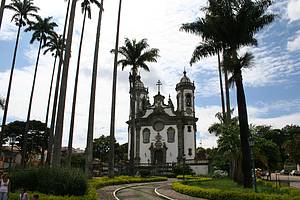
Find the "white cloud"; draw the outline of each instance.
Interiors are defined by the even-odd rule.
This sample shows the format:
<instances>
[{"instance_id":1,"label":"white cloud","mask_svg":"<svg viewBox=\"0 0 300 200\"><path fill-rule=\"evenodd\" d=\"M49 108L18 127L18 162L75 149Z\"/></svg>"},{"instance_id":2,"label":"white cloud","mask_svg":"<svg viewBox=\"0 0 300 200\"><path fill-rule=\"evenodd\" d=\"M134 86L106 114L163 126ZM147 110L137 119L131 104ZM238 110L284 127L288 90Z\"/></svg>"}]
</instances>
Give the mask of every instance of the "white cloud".
<instances>
[{"instance_id":1,"label":"white cloud","mask_svg":"<svg viewBox=\"0 0 300 200\"><path fill-rule=\"evenodd\" d=\"M295 37L289 39L287 44L287 48L290 52L298 50L300 50L300 31L297 32Z\"/></svg>"},{"instance_id":2,"label":"white cloud","mask_svg":"<svg viewBox=\"0 0 300 200\"><path fill-rule=\"evenodd\" d=\"M295 21L300 19L300 0L289 0L288 2L287 9L288 17L290 21L290 22Z\"/></svg>"}]
</instances>

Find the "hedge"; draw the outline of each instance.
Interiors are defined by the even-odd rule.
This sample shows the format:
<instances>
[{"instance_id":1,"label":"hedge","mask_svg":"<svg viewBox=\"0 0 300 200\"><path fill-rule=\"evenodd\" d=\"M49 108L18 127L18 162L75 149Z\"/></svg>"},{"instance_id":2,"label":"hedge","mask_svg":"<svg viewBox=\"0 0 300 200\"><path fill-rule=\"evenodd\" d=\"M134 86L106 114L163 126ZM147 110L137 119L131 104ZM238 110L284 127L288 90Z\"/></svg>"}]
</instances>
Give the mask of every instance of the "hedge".
<instances>
[{"instance_id":1,"label":"hedge","mask_svg":"<svg viewBox=\"0 0 300 200\"><path fill-rule=\"evenodd\" d=\"M120 176L112 179L107 177L95 178L90 181L91 184L94 188L99 189L102 187L112 185L116 185L134 183L142 183L149 182L166 181L167 179L167 177L151 177L147 178L137 177L124 176Z\"/></svg>"},{"instance_id":2,"label":"hedge","mask_svg":"<svg viewBox=\"0 0 300 200\"><path fill-rule=\"evenodd\" d=\"M234 200L300 200L300 190L295 189L283 188L284 190L288 190L290 194L280 195L276 194L256 193L252 191L248 190L224 190L213 188L202 188L198 186L194 186L186 185L184 184L188 182L175 182L172 184L172 188L176 191L180 193L195 197L217 200L229 200L227 199Z\"/></svg>"},{"instance_id":3,"label":"hedge","mask_svg":"<svg viewBox=\"0 0 300 200\"><path fill-rule=\"evenodd\" d=\"M207 180L211 180L213 179L201 176L186 175L185 174L185 179L195 179L199 180L200 179L202 181ZM179 179L183 179L183 175L179 175L175 178Z\"/></svg>"}]
</instances>

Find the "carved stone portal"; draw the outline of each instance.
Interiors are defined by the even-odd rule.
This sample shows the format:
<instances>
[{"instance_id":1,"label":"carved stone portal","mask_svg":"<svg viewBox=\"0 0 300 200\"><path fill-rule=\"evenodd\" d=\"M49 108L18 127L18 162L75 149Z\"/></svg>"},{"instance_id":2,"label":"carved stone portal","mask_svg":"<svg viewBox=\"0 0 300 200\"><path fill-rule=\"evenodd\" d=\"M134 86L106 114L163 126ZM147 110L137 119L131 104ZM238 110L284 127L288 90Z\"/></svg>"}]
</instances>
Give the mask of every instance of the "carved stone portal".
<instances>
[{"instance_id":1,"label":"carved stone portal","mask_svg":"<svg viewBox=\"0 0 300 200\"><path fill-rule=\"evenodd\" d=\"M166 162L166 153L168 148L166 146L165 142L162 142L162 137L159 132L155 137L155 143L153 143L152 141L151 146L149 149L151 154L151 164L156 165L164 165Z\"/></svg>"}]
</instances>

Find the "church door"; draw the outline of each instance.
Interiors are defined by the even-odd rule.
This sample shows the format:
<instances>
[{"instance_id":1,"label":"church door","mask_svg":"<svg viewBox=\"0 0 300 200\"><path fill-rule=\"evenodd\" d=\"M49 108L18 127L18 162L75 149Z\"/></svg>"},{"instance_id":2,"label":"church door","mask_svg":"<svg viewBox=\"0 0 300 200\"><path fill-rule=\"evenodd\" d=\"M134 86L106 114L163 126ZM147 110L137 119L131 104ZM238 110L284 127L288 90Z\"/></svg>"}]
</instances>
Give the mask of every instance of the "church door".
<instances>
[{"instance_id":1,"label":"church door","mask_svg":"<svg viewBox=\"0 0 300 200\"><path fill-rule=\"evenodd\" d=\"M157 164L164 164L163 157L163 150L161 149L157 149L159 150L155 150L154 155L154 163Z\"/></svg>"}]
</instances>

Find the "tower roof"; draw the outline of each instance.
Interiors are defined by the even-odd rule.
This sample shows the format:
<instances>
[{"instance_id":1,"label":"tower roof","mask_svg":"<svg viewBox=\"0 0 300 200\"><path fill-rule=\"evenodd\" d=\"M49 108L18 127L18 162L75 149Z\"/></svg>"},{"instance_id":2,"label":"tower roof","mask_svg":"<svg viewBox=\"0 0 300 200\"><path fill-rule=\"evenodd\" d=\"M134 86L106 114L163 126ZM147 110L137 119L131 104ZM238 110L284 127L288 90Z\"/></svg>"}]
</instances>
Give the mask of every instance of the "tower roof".
<instances>
[{"instance_id":1,"label":"tower roof","mask_svg":"<svg viewBox=\"0 0 300 200\"><path fill-rule=\"evenodd\" d=\"M188 88L193 90L195 89L194 82L193 84L188 76L187 78L187 75L185 74L187 74L185 70L184 69L183 76L180 81L176 86L176 91L180 90L181 89L188 89Z\"/></svg>"},{"instance_id":2,"label":"tower roof","mask_svg":"<svg viewBox=\"0 0 300 200\"><path fill-rule=\"evenodd\" d=\"M180 83L191 83L190 79L186 76L186 71L184 71L183 74L184 74L180 81Z\"/></svg>"}]
</instances>

